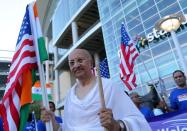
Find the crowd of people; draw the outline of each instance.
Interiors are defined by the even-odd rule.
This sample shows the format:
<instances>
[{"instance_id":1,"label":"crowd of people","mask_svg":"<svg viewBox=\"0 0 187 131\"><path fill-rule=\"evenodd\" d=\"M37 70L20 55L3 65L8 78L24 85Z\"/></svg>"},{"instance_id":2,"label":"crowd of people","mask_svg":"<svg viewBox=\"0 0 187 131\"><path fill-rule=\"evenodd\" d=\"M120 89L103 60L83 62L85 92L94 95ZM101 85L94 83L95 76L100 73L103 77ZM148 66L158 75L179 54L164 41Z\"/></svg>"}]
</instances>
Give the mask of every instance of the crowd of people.
<instances>
[{"instance_id":1,"label":"crowd of people","mask_svg":"<svg viewBox=\"0 0 187 131\"><path fill-rule=\"evenodd\" d=\"M149 107L144 105L142 100L141 99L140 95L138 93L134 92L129 95L131 99L140 111L145 117L146 118L148 118L164 114L165 113L176 111L182 111L186 109L187 109L187 90L186 77L184 73L180 70L177 70L173 72L173 78L176 84L176 86L171 92L169 98L169 104L171 105L167 105L165 101L161 100L155 103L154 108Z\"/></svg>"},{"instance_id":2,"label":"crowd of people","mask_svg":"<svg viewBox=\"0 0 187 131\"><path fill-rule=\"evenodd\" d=\"M102 78L102 81L104 93L106 108L101 108L100 97L98 91L98 87L99 85L97 77L94 75L92 71L94 63L92 57L88 51L83 49L76 49L69 55L68 59L70 70L76 79L76 83L74 85L69 91L66 97L64 107L64 112L63 119L55 115L55 105L53 102L49 102L50 110L48 110L42 107L41 112L40 120L37 121L37 128L42 131L46 130L44 123L51 120L53 127L54 131L104 131L105 128L108 131L144 131L146 128L146 131L152 131L146 119L152 117L160 115L172 111L183 110L187 109L187 93L186 76L181 70L177 70L173 72L173 78L177 86L170 94L169 98L170 102L170 106L166 105L166 102L161 100L154 104L154 109L144 105L140 95L136 91L130 94L124 93L123 89L116 86L117 84L109 79ZM27 131L27 127L31 121L28 121L25 131ZM0 118L0 127L2 123Z\"/></svg>"}]
</instances>

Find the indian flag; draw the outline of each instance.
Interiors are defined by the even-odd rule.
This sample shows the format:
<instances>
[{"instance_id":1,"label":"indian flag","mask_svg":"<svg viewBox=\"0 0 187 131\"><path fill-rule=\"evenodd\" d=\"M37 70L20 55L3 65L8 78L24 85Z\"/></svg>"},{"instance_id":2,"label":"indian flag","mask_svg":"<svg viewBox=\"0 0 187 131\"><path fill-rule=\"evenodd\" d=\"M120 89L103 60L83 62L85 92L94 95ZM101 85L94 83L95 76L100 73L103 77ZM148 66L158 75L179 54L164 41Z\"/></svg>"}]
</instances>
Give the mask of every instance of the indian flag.
<instances>
[{"instance_id":1,"label":"indian flag","mask_svg":"<svg viewBox=\"0 0 187 131\"><path fill-rule=\"evenodd\" d=\"M39 100L37 101L42 100L42 91L41 86L39 81L36 81L33 87L32 88L32 100ZM51 83L47 83L46 85L48 97L49 100L53 100L52 99L51 91L52 85Z\"/></svg>"},{"instance_id":2,"label":"indian flag","mask_svg":"<svg viewBox=\"0 0 187 131\"><path fill-rule=\"evenodd\" d=\"M46 50L44 37L42 35L41 26L40 28L40 23L38 15L37 7L36 2L33 7L34 14L35 20L35 26L37 30L36 29L37 33L38 46L40 57L40 61L42 62L46 60L48 60L48 55Z\"/></svg>"}]
</instances>

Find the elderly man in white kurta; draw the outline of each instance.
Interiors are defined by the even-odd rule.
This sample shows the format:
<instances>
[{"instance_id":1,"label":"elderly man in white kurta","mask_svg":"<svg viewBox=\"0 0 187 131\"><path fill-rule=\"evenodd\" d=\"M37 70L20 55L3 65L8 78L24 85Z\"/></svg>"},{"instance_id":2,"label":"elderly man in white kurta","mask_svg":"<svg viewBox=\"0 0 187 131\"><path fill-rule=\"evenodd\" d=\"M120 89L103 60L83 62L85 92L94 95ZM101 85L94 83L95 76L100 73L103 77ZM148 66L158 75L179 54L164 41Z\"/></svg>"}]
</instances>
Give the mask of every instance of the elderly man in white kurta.
<instances>
[{"instance_id":1,"label":"elderly man in white kurta","mask_svg":"<svg viewBox=\"0 0 187 131\"><path fill-rule=\"evenodd\" d=\"M117 88L117 84L108 79L102 79L104 94L105 99L106 109L101 109L100 99L98 91L98 82L96 78L92 72L93 67L93 63L92 58L88 51L81 49L76 49L68 56L70 70L76 78L77 80L74 86L70 90L67 94L64 106L64 116L63 123L59 129L59 124L55 123L53 114L49 111L45 110L42 113L41 117L43 121L49 121L51 118L55 130L58 129L64 131L104 131L105 128L108 131L149 131L151 130L147 122L144 117L135 106L130 99L124 92L122 88L118 87Z\"/></svg>"}]
</instances>

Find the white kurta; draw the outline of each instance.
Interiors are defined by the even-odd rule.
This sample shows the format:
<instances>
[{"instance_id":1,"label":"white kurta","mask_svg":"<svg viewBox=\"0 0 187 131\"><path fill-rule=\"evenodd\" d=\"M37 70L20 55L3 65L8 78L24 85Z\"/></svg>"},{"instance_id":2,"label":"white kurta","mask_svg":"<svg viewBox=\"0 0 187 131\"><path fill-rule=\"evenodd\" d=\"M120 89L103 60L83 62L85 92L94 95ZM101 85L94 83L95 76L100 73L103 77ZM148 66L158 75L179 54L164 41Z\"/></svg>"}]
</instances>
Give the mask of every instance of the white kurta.
<instances>
[{"instance_id":1,"label":"white kurta","mask_svg":"<svg viewBox=\"0 0 187 131\"><path fill-rule=\"evenodd\" d=\"M75 92L76 84L70 90L66 98L65 104L64 107L64 120L63 118L64 123L62 126L63 131L104 131L104 129L100 124L98 113L101 106L99 97L98 88L98 84L96 84L94 88L82 99L81 100L76 96ZM151 130L147 122L144 117L135 106L130 99L125 93L122 88L115 86L117 85L110 80L106 79L102 79L103 87L104 91L105 101L106 107L112 109L114 119L117 120L123 120L126 126L128 131L149 131Z\"/></svg>"}]
</instances>

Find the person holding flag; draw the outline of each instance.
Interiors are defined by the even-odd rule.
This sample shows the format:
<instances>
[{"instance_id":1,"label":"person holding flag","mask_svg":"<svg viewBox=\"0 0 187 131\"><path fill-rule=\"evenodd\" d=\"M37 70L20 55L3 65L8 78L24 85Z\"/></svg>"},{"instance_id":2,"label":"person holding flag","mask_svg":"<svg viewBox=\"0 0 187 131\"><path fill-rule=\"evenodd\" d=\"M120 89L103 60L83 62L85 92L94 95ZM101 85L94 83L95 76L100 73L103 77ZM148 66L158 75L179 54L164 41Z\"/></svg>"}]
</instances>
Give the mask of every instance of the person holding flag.
<instances>
[{"instance_id":1,"label":"person holding flag","mask_svg":"<svg viewBox=\"0 0 187 131\"><path fill-rule=\"evenodd\" d=\"M77 80L74 86L70 90L67 95L64 106L64 112L63 123L61 126L55 121L55 117L54 113L49 110L42 108L41 115L41 119L45 122L52 120L54 130L71 131L104 131L104 127L108 131L151 131L149 125L142 114L139 111L130 99L124 92L122 88L116 87L117 84L111 81L110 79L102 78L103 88L106 106L106 108L101 108L101 105L99 97L98 88L98 80L92 72L93 66L93 62L92 58L90 54L87 50L83 49L76 49L71 52L68 58L70 70L73 74Z\"/></svg>"}]
</instances>

